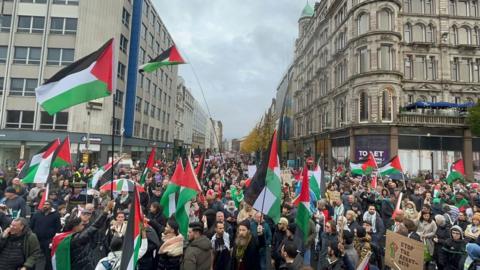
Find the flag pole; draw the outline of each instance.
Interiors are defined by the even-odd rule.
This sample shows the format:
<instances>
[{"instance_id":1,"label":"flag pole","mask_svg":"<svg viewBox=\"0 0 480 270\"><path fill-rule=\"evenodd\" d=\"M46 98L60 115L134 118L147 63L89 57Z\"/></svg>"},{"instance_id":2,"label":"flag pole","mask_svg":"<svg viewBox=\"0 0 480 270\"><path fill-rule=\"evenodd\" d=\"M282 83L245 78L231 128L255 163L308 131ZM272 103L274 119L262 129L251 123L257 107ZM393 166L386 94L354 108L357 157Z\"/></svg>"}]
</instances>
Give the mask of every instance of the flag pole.
<instances>
[{"instance_id":1,"label":"flag pole","mask_svg":"<svg viewBox=\"0 0 480 270\"><path fill-rule=\"evenodd\" d=\"M114 152L115 132L115 98L112 98L112 124L111 143L112 148L111 155L111 165L112 163L111 170L111 176L110 191L111 199L113 199L113 192L114 172Z\"/></svg>"}]
</instances>

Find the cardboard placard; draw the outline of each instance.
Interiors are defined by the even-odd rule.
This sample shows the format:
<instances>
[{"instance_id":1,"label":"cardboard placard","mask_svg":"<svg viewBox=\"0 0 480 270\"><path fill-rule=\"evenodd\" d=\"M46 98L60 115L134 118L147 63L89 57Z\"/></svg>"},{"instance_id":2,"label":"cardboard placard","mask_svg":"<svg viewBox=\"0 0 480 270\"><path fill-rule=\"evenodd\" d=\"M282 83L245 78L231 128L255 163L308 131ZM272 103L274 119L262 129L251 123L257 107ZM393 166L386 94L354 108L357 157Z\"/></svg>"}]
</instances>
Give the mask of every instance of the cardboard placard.
<instances>
[{"instance_id":1,"label":"cardboard placard","mask_svg":"<svg viewBox=\"0 0 480 270\"><path fill-rule=\"evenodd\" d=\"M386 238L385 255L385 264L391 268L396 269L423 270L424 258L424 243L408 238L397 233L387 230Z\"/></svg>"}]
</instances>

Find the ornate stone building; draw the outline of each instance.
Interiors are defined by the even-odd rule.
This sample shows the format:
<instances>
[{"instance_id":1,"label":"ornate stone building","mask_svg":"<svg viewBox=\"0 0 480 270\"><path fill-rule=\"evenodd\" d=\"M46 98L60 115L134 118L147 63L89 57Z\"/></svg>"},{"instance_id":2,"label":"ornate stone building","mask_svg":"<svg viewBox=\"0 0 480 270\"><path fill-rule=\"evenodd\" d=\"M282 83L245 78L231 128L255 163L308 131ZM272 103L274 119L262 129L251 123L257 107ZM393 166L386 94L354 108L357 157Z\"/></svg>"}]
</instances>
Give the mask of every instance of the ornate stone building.
<instances>
[{"instance_id":1,"label":"ornate stone building","mask_svg":"<svg viewBox=\"0 0 480 270\"><path fill-rule=\"evenodd\" d=\"M465 122L465 113L458 109L427 109L405 110L405 106L420 101L462 104L475 102L480 95L480 15L477 1L441 0L322 0L313 7L306 5L299 20L299 34L295 47L295 57L292 67L292 90L294 114L294 137L296 156L309 154L324 158L329 168L349 160L359 160L370 151L374 151L379 163L387 161L398 153L406 170L415 175L418 171L433 170L437 173L448 168L448 163L463 157L469 177L473 176L474 169L480 171L480 139L473 138Z\"/></svg>"}]
</instances>

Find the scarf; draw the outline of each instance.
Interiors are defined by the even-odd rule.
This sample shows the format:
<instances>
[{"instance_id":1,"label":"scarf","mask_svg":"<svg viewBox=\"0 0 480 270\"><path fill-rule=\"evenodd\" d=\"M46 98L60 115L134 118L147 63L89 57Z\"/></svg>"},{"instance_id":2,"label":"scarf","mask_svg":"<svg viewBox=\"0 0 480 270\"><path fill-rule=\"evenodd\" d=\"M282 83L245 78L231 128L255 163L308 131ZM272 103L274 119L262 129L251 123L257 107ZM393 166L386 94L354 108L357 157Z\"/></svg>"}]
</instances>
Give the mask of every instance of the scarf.
<instances>
[{"instance_id":1,"label":"scarf","mask_svg":"<svg viewBox=\"0 0 480 270\"><path fill-rule=\"evenodd\" d=\"M169 234L162 234L162 241L164 241L158 252L158 254L166 254L173 257L179 256L183 254L183 237L181 234L177 235L171 233Z\"/></svg>"},{"instance_id":2,"label":"scarf","mask_svg":"<svg viewBox=\"0 0 480 270\"><path fill-rule=\"evenodd\" d=\"M370 222L372 225L372 232L374 233L378 232L376 230L376 214L375 212L372 216L368 211L364 213L363 218L364 221L370 221Z\"/></svg>"}]
</instances>

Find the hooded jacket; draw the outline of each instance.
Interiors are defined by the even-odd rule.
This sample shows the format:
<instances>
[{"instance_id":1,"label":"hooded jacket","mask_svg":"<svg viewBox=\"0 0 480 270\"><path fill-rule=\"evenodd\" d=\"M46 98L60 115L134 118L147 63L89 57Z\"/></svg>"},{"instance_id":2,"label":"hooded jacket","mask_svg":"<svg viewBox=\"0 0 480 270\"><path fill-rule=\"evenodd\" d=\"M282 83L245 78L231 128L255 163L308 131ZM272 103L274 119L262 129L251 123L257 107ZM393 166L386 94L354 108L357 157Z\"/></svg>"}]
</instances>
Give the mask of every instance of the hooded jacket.
<instances>
[{"instance_id":1,"label":"hooded jacket","mask_svg":"<svg viewBox=\"0 0 480 270\"><path fill-rule=\"evenodd\" d=\"M39 242L36 236L30 229L27 225L20 236L13 236L11 235L4 239L3 236L0 236L0 265L2 265L2 258L9 256L15 256L19 254L8 254L13 250L9 248L9 244L15 241L22 241L23 254L21 255L24 259L23 266L28 268L32 268L44 257L41 251ZM0 269L3 269L2 266L0 266Z\"/></svg>"},{"instance_id":2,"label":"hooded jacket","mask_svg":"<svg viewBox=\"0 0 480 270\"><path fill-rule=\"evenodd\" d=\"M463 268L460 268L464 270L476 269L476 266L478 266L480 262L480 245L479 245L475 243L470 243L466 245L467 256L463 264Z\"/></svg>"},{"instance_id":3,"label":"hooded jacket","mask_svg":"<svg viewBox=\"0 0 480 270\"><path fill-rule=\"evenodd\" d=\"M439 260L442 266L443 264L445 270L452 269L456 269L460 266L460 262L465 253L465 249L466 243L464 239L463 232L460 227L456 225L450 229L450 238L446 240L442 248L442 252ZM459 231L461 236L459 240L454 240L452 236L452 230Z\"/></svg>"},{"instance_id":4,"label":"hooded jacket","mask_svg":"<svg viewBox=\"0 0 480 270\"><path fill-rule=\"evenodd\" d=\"M211 249L212 251L211 243L209 239L203 235L198 238L193 240L187 248L186 247L184 258L181 269L184 270L208 270L211 268L212 260L211 256L212 254Z\"/></svg>"}]
</instances>

